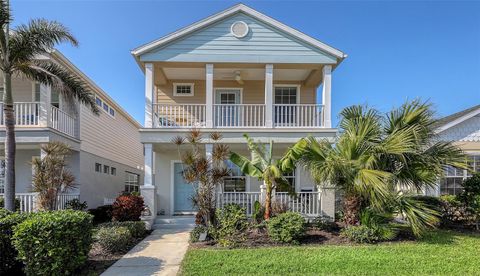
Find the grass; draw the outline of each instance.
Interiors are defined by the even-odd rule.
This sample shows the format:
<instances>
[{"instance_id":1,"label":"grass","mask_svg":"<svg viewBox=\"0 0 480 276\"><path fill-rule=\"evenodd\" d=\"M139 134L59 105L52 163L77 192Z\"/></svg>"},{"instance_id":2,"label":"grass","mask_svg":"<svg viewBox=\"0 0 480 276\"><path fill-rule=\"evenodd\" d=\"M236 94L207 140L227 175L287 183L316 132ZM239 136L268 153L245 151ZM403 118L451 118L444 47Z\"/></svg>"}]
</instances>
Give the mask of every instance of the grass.
<instances>
[{"instance_id":1,"label":"grass","mask_svg":"<svg viewBox=\"0 0 480 276\"><path fill-rule=\"evenodd\" d=\"M442 230L429 233L424 238L417 242L386 243L375 245L341 246L299 246L233 249L216 249L194 248L189 249L182 264L181 271L182 275L228 275L232 274L255 275L462 275L480 275L480 234L468 234Z\"/></svg>"}]
</instances>

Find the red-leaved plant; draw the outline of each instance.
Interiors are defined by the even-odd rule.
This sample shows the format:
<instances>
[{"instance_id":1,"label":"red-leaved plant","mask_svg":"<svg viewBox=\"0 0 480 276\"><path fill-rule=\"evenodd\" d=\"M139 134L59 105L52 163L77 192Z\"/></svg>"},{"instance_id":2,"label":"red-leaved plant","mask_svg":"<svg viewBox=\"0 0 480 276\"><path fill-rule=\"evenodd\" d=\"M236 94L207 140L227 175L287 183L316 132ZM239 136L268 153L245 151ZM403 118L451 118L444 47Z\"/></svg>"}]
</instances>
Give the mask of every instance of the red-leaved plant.
<instances>
[{"instance_id":1,"label":"red-leaved plant","mask_svg":"<svg viewBox=\"0 0 480 276\"><path fill-rule=\"evenodd\" d=\"M113 207L112 214L112 221L139 221L141 215L144 208L144 201L142 197L137 195L127 194L129 195L122 195L118 196L112 206Z\"/></svg>"}]
</instances>

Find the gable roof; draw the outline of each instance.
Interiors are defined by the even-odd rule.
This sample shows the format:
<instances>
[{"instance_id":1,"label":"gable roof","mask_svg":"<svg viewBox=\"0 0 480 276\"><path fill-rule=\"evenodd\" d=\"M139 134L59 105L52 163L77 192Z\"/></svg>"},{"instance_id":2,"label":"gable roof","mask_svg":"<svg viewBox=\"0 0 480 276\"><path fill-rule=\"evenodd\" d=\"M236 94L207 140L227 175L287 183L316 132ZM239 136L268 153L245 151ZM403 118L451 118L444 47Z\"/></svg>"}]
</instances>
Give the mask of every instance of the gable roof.
<instances>
[{"instance_id":1,"label":"gable roof","mask_svg":"<svg viewBox=\"0 0 480 276\"><path fill-rule=\"evenodd\" d=\"M458 112L442 118L438 120L437 121L434 125L435 129L436 127L435 133L439 133L454 126L459 124L475 116L480 114L480 105L476 105L476 106L471 107L462 111Z\"/></svg>"},{"instance_id":2,"label":"gable roof","mask_svg":"<svg viewBox=\"0 0 480 276\"><path fill-rule=\"evenodd\" d=\"M243 4L238 4L232 7L199 21L163 37L138 47L131 51L132 55L134 56L138 63L140 62L139 57L144 54L156 48L166 45L166 44L183 37L191 33L237 13L242 12L266 24L282 31L314 47L335 57L340 61L347 57L347 55L341 51L320 41L305 34L282 23L247 6Z\"/></svg>"}]
</instances>

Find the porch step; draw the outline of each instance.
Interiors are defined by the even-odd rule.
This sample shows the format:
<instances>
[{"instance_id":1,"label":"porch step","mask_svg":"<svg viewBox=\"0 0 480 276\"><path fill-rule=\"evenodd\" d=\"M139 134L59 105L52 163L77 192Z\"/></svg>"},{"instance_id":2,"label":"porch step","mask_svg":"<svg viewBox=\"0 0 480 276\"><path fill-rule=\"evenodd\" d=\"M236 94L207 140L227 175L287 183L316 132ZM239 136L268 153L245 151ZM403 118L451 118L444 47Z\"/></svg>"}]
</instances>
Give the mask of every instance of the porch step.
<instances>
[{"instance_id":1,"label":"porch step","mask_svg":"<svg viewBox=\"0 0 480 276\"><path fill-rule=\"evenodd\" d=\"M181 229L185 230L192 229L195 227L195 218L192 216L157 216L152 227L152 229Z\"/></svg>"}]
</instances>

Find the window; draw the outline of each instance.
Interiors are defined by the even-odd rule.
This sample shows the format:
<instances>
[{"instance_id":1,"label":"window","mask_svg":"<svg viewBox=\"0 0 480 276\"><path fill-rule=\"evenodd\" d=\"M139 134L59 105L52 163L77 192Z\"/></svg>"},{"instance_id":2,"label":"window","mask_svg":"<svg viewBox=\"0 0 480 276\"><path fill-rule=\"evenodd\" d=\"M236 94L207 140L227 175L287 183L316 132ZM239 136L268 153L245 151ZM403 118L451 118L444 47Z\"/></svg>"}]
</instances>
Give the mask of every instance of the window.
<instances>
[{"instance_id":1,"label":"window","mask_svg":"<svg viewBox=\"0 0 480 276\"><path fill-rule=\"evenodd\" d=\"M274 103L277 104L296 104L297 102L297 87L295 86L276 86L275 89L275 96Z\"/></svg>"},{"instance_id":2,"label":"window","mask_svg":"<svg viewBox=\"0 0 480 276\"><path fill-rule=\"evenodd\" d=\"M97 96L95 100L97 105L101 107L102 107L103 103L103 101Z\"/></svg>"},{"instance_id":3,"label":"window","mask_svg":"<svg viewBox=\"0 0 480 276\"><path fill-rule=\"evenodd\" d=\"M456 195L460 194L463 190L463 181L472 175L469 171L460 169L456 169L452 167L448 167L445 171L445 177L440 180L440 193L441 195L445 194ZM480 172L480 155L473 155L469 157L469 161L468 163L472 170L476 172Z\"/></svg>"},{"instance_id":4,"label":"window","mask_svg":"<svg viewBox=\"0 0 480 276\"><path fill-rule=\"evenodd\" d=\"M295 170L293 170L293 171L289 173L285 173L283 174L289 184L291 188L291 189L295 190L296 181L296 177ZM287 192L290 190L286 188L288 187L277 187L276 191L279 192Z\"/></svg>"},{"instance_id":5,"label":"window","mask_svg":"<svg viewBox=\"0 0 480 276\"><path fill-rule=\"evenodd\" d=\"M0 162L0 193L4 193L5 169L5 164L6 164L4 159L1 159Z\"/></svg>"},{"instance_id":6,"label":"window","mask_svg":"<svg viewBox=\"0 0 480 276\"><path fill-rule=\"evenodd\" d=\"M110 107L109 112L110 115L114 117L115 115L115 110L114 109Z\"/></svg>"},{"instance_id":7,"label":"window","mask_svg":"<svg viewBox=\"0 0 480 276\"><path fill-rule=\"evenodd\" d=\"M245 192L246 190L246 175L241 172L239 167L234 164L229 160L225 161L226 166L230 169L231 175L232 176L224 177L224 192Z\"/></svg>"},{"instance_id":8,"label":"window","mask_svg":"<svg viewBox=\"0 0 480 276\"><path fill-rule=\"evenodd\" d=\"M173 87L174 96L193 96L194 94L194 84L192 83L175 83L174 82Z\"/></svg>"},{"instance_id":9,"label":"window","mask_svg":"<svg viewBox=\"0 0 480 276\"><path fill-rule=\"evenodd\" d=\"M125 177L125 192L130 192L128 193L135 192L139 192L139 175L134 173L128 172L126 172Z\"/></svg>"},{"instance_id":10,"label":"window","mask_svg":"<svg viewBox=\"0 0 480 276\"><path fill-rule=\"evenodd\" d=\"M35 82L33 85L34 91L34 97L33 101L36 102L40 102L40 83Z\"/></svg>"},{"instance_id":11,"label":"window","mask_svg":"<svg viewBox=\"0 0 480 276\"><path fill-rule=\"evenodd\" d=\"M107 105L104 101L103 103L103 109L108 113L109 112L109 108L108 103Z\"/></svg>"},{"instance_id":12,"label":"window","mask_svg":"<svg viewBox=\"0 0 480 276\"><path fill-rule=\"evenodd\" d=\"M296 107L297 102L298 90L296 86L275 86L274 105L274 121L276 125L280 125L289 126L296 124L297 106Z\"/></svg>"},{"instance_id":13,"label":"window","mask_svg":"<svg viewBox=\"0 0 480 276\"><path fill-rule=\"evenodd\" d=\"M114 175L115 177L116 173L116 168L115 167L111 167L111 175Z\"/></svg>"},{"instance_id":14,"label":"window","mask_svg":"<svg viewBox=\"0 0 480 276\"><path fill-rule=\"evenodd\" d=\"M110 167L108 165L104 165L103 168L103 172L106 174L110 174Z\"/></svg>"},{"instance_id":15,"label":"window","mask_svg":"<svg viewBox=\"0 0 480 276\"><path fill-rule=\"evenodd\" d=\"M101 172L102 165L99 163L95 163L95 172Z\"/></svg>"},{"instance_id":16,"label":"window","mask_svg":"<svg viewBox=\"0 0 480 276\"><path fill-rule=\"evenodd\" d=\"M56 107L59 108L60 108L60 101L59 92L55 90L52 90L51 95L51 105Z\"/></svg>"}]
</instances>

